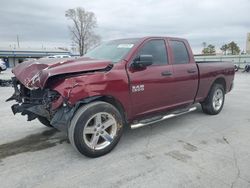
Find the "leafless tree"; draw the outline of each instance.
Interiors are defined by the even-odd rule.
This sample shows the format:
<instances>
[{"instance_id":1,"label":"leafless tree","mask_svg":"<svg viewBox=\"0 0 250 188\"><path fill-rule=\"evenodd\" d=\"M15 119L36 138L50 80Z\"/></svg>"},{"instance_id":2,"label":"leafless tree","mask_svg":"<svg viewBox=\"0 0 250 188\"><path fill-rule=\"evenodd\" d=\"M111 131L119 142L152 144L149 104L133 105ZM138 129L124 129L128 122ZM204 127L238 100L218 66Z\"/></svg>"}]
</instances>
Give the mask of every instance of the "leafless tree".
<instances>
[{"instance_id":1,"label":"leafless tree","mask_svg":"<svg viewBox=\"0 0 250 188\"><path fill-rule=\"evenodd\" d=\"M65 15L68 19L73 21L73 25L69 27L72 35L72 39L74 43L78 46L79 52L81 56L85 54L89 49L95 46L100 43L100 38L101 37L96 34L95 34L94 30L97 26L97 23L95 15L93 12L86 11L84 8L78 7L79 8L72 9L68 9L65 14Z\"/></svg>"}]
</instances>

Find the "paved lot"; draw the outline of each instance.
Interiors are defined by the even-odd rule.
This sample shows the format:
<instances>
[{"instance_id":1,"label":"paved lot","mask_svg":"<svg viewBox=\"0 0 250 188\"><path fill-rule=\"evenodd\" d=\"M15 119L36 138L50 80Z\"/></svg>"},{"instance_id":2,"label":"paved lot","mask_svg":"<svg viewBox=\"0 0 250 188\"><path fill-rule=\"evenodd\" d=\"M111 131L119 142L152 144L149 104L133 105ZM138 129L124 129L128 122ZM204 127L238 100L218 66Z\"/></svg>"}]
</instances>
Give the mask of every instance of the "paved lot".
<instances>
[{"instance_id":1,"label":"paved lot","mask_svg":"<svg viewBox=\"0 0 250 188\"><path fill-rule=\"evenodd\" d=\"M134 130L127 130L116 148L108 155L95 159L89 159L75 152L62 133L46 128L37 121L27 122L25 117L18 115L14 116L11 112L10 107L12 103L4 103L5 99L12 94L12 87L0 87L0 178L1 188L22 187L143 187L222 187L250 187L250 112L249 108L250 100L250 74L237 72L234 90L226 96L226 101L223 111L217 116L204 115L199 107L195 112L188 114L146 127ZM0 74L0 78L9 78L10 72Z\"/></svg>"}]
</instances>

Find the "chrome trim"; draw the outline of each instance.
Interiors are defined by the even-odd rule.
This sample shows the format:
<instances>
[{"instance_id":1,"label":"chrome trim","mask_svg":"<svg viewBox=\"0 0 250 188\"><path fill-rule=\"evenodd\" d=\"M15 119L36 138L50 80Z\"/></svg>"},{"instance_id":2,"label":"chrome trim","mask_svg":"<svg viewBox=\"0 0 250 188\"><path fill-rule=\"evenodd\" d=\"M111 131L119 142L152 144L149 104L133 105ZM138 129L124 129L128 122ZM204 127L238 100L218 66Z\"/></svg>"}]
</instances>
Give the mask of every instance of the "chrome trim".
<instances>
[{"instance_id":1,"label":"chrome trim","mask_svg":"<svg viewBox=\"0 0 250 188\"><path fill-rule=\"evenodd\" d=\"M161 119L156 120L146 123L142 123L132 124L130 125L131 129L134 129L142 127L148 125L158 122L168 119L169 119L173 117L177 117L177 116L185 114L196 110L197 108L198 107L193 107L191 108L186 111L178 113L174 113L163 116Z\"/></svg>"}]
</instances>

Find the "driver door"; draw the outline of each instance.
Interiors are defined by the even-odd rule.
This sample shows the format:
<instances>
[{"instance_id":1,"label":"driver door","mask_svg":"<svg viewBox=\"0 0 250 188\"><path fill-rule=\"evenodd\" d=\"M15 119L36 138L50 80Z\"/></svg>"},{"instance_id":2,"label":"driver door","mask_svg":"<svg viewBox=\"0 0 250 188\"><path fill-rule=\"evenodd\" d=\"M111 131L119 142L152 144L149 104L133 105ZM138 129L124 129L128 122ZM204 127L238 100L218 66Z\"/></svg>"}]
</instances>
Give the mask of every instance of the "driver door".
<instances>
[{"instance_id":1,"label":"driver door","mask_svg":"<svg viewBox=\"0 0 250 188\"><path fill-rule=\"evenodd\" d=\"M167 108L172 105L172 98L174 94L172 90L172 86L174 85L172 76L173 72L172 65L169 64L169 60L166 45L165 39L152 39L144 42L137 52L135 58L141 55L153 55L153 64L142 69L136 69L132 67L134 66L129 66L128 71L130 82L130 91L132 103L132 113L137 116L140 116L149 113Z\"/></svg>"}]
</instances>

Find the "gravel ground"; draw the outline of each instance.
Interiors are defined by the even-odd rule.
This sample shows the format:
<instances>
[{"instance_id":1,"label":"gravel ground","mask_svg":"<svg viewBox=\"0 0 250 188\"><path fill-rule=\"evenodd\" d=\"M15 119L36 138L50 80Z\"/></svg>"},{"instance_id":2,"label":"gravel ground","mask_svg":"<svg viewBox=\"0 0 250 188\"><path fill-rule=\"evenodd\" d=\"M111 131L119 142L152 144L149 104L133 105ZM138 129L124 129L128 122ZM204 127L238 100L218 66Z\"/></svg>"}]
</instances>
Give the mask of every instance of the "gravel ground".
<instances>
[{"instance_id":1,"label":"gravel ground","mask_svg":"<svg viewBox=\"0 0 250 188\"><path fill-rule=\"evenodd\" d=\"M27 122L25 117L19 115L13 116L10 107L12 102L5 103L5 99L13 93L13 89L9 87L0 87L0 115L0 176L1 188L22 187L125 187L214 187L222 188L227 187L250 187L250 112L249 108L250 100L250 73L236 73L235 86L232 92L227 95L224 108L218 116L211 116L203 114L200 107L194 112L146 127L134 130L127 130L117 146L110 154L94 159L87 158L77 153L69 143L65 135L52 129L46 128L37 121ZM9 79L11 74L9 70L0 74L0 79Z\"/></svg>"}]
</instances>

